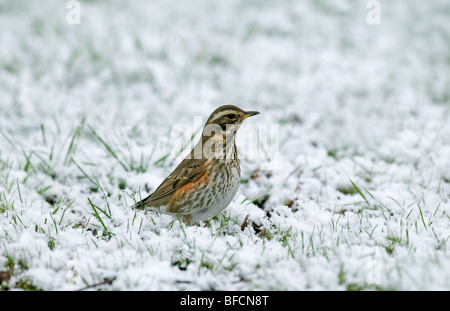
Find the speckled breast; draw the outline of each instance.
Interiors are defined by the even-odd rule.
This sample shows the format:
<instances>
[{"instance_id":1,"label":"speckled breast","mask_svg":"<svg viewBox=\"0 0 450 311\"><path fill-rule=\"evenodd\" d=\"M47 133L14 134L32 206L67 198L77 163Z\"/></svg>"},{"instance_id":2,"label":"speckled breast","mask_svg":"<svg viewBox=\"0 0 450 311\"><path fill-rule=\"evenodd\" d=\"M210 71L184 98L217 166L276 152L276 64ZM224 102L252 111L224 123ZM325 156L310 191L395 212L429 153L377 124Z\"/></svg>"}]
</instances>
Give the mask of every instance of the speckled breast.
<instances>
[{"instance_id":1,"label":"speckled breast","mask_svg":"<svg viewBox=\"0 0 450 311\"><path fill-rule=\"evenodd\" d=\"M229 160L216 160L217 162L210 166L210 183L193 195L198 197L198 201L194 199L197 203L194 210L191 213L193 222L205 220L215 216L225 209L230 203L236 194L240 184L240 174L239 159L231 159Z\"/></svg>"}]
</instances>

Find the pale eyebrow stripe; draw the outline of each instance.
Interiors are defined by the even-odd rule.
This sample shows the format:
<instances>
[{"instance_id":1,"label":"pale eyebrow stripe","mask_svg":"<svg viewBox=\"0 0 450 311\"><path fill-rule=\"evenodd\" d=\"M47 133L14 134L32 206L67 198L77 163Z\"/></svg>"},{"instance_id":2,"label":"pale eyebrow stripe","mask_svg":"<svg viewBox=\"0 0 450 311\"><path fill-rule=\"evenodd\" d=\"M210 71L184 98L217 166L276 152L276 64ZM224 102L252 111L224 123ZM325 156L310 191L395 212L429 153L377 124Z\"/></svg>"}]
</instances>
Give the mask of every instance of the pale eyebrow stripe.
<instances>
[{"instance_id":1,"label":"pale eyebrow stripe","mask_svg":"<svg viewBox=\"0 0 450 311\"><path fill-rule=\"evenodd\" d=\"M218 113L217 114L211 121L217 120L218 119L228 114L235 114L237 113L233 110L229 109L228 110L222 111Z\"/></svg>"}]
</instances>

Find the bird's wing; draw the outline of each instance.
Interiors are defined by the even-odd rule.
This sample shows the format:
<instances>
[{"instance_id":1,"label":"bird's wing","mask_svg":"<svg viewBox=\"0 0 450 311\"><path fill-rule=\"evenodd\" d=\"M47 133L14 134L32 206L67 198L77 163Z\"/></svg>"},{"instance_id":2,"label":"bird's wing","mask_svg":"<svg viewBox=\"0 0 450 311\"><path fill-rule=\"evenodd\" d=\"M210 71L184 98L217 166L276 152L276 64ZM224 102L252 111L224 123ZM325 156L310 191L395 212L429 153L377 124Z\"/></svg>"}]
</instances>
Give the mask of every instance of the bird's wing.
<instances>
[{"instance_id":1,"label":"bird's wing","mask_svg":"<svg viewBox=\"0 0 450 311\"><path fill-rule=\"evenodd\" d=\"M204 168L205 160L203 159L184 159L174 170L161 184L153 193L143 200L135 204L132 208L139 208L147 206L160 206L168 204L171 198L171 194L188 183L194 181L202 176L205 172Z\"/></svg>"}]
</instances>

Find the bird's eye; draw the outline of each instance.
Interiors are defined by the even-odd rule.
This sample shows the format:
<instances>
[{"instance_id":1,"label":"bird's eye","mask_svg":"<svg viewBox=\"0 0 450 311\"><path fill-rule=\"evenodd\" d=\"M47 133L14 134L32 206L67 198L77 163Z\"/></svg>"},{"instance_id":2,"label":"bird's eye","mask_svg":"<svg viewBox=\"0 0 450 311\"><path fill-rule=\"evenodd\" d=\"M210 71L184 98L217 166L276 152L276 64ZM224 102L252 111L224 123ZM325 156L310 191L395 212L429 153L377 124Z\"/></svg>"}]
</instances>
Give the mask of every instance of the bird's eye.
<instances>
[{"instance_id":1,"label":"bird's eye","mask_svg":"<svg viewBox=\"0 0 450 311\"><path fill-rule=\"evenodd\" d=\"M230 119L235 119L236 117L236 115L234 114L227 114L226 117Z\"/></svg>"}]
</instances>

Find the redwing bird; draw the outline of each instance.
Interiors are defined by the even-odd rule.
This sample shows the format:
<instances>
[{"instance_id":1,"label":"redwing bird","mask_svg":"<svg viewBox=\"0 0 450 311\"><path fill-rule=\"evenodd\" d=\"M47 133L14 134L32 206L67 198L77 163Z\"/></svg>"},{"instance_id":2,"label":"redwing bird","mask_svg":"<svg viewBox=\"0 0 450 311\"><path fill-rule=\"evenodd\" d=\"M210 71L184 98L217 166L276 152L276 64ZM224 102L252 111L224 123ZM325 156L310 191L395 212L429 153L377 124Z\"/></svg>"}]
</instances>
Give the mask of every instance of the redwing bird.
<instances>
[{"instance_id":1,"label":"redwing bird","mask_svg":"<svg viewBox=\"0 0 450 311\"><path fill-rule=\"evenodd\" d=\"M245 111L235 106L226 105L218 108L210 115L203 129L201 138L192 150L154 192L144 199L136 203L132 208L161 212L175 216L182 216L183 223L190 224L205 220L214 217L226 208L235 196L240 184L240 167L235 142L235 135L244 119L260 113L256 111Z\"/></svg>"}]
</instances>

